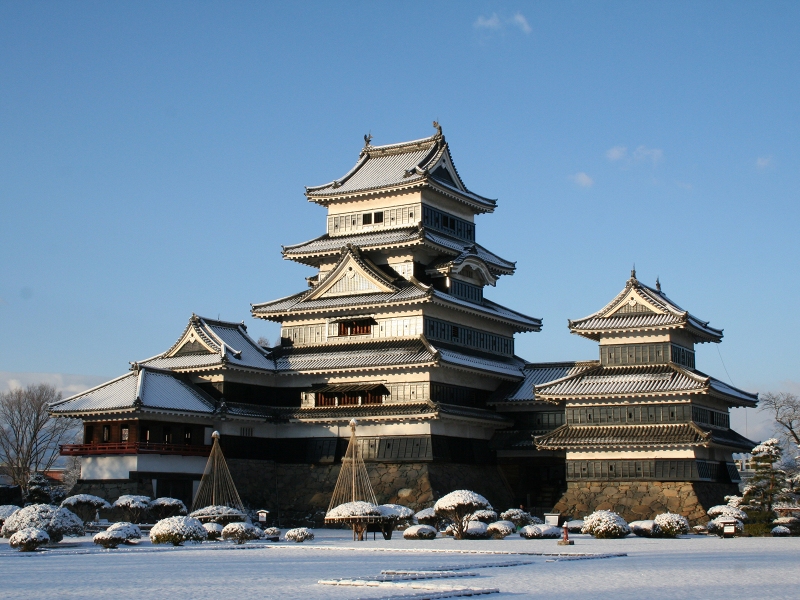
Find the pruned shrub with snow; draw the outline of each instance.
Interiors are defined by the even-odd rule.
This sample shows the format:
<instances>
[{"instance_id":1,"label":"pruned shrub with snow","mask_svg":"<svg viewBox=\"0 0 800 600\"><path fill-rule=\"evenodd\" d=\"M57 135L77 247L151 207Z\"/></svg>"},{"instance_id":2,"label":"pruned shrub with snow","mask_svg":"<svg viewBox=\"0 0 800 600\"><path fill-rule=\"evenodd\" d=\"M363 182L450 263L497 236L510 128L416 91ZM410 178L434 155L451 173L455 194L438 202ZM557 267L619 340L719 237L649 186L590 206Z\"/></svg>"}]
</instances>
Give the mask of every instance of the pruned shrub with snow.
<instances>
[{"instance_id":1,"label":"pruned shrub with snow","mask_svg":"<svg viewBox=\"0 0 800 600\"><path fill-rule=\"evenodd\" d=\"M791 530L787 527L779 525L772 528L771 533L774 537L783 537L791 535Z\"/></svg>"},{"instance_id":2,"label":"pruned shrub with snow","mask_svg":"<svg viewBox=\"0 0 800 600\"><path fill-rule=\"evenodd\" d=\"M360 501L342 503L330 510L326 515L326 519L346 519L356 517L379 517L383 514L377 505L368 502Z\"/></svg>"},{"instance_id":3,"label":"pruned shrub with snow","mask_svg":"<svg viewBox=\"0 0 800 600\"><path fill-rule=\"evenodd\" d=\"M488 525L487 532L489 536L494 539L502 539L515 532L516 528L515 524L511 521L505 520L500 520L492 523Z\"/></svg>"},{"instance_id":4,"label":"pruned shrub with snow","mask_svg":"<svg viewBox=\"0 0 800 600\"><path fill-rule=\"evenodd\" d=\"M61 503L61 507L67 508L75 513L85 522L92 521L96 515L98 510L107 510L112 507L106 500L100 497L88 494L80 494L66 497Z\"/></svg>"},{"instance_id":5,"label":"pruned shrub with snow","mask_svg":"<svg viewBox=\"0 0 800 600\"><path fill-rule=\"evenodd\" d=\"M516 528L520 528L527 525L542 524L542 520L521 509L513 508L500 514L500 519L513 522Z\"/></svg>"},{"instance_id":6,"label":"pruned shrub with snow","mask_svg":"<svg viewBox=\"0 0 800 600\"><path fill-rule=\"evenodd\" d=\"M800 520L796 517L788 516L786 517L780 517L773 520L772 523L775 526L781 526L785 527L789 529L792 535L796 535L800 534Z\"/></svg>"},{"instance_id":7,"label":"pruned shrub with snow","mask_svg":"<svg viewBox=\"0 0 800 600\"><path fill-rule=\"evenodd\" d=\"M721 517L731 517L741 521L747 520L747 514L739 508L727 505L716 505L707 510L707 515L712 518Z\"/></svg>"},{"instance_id":8,"label":"pruned shrub with snow","mask_svg":"<svg viewBox=\"0 0 800 600\"><path fill-rule=\"evenodd\" d=\"M79 517L67 509L47 504L37 504L25 507L15 512L6 520L0 533L2 537L10 538L13 534L27 528L36 528L45 531L48 535L51 542L56 543L62 540L64 536L79 536L84 534L84 526Z\"/></svg>"},{"instance_id":9,"label":"pruned shrub with snow","mask_svg":"<svg viewBox=\"0 0 800 600\"><path fill-rule=\"evenodd\" d=\"M579 519L567 521L567 528L570 533L580 533L584 525L584 521Z\"/></svg>"},{"instance_id":10,"label":"pruned shrub with snow","mask_svg":"<svg viewBox=\"0 0 800 600\"><path fill-rule=\"evenodd\" d=\"M212 541L217 540L221 538L224 527L218 523L211 522L209 523L204 523L203 526L207 533L207 539Z\"/></svg>"},{"instance_id":11,"label":"pruned shrub with snow","mask_svg":"<svg viewBox=\"0 0 800 600\"><path fill-rule=\"evenodd\" d=\"M0 527L1 529L6 519L20 509L20 507L15 505L0 505Z\"/></svg>"},{"instance_id":12,"label":"pruned shrub with snow","mask_svg":"<svg viewBox=\"0 0 800 600\"><path fill-rule=\"evenodd\" d=\"M496 521L498 517L496 512L492 510L478 510L470 516L470 521L479 521L484 523L489 524Z\"/></svg>"},{"instance_id":13,"label":"pruned shrub with snow","mask_svg":"<svg viewBox=\"0 0 800 600\"><path fill-rule=\"evenodd\" d=\"M692 528L693 533L697 534L698 535L705 535L709 533L708 528L704 525L700 524L693 527Z\"/></svg>"},{"instance_id":14,"label":"pruned shrub with snow","mask_svg":"<svg viewBox=\"0 0 800 600\"><path fill-rule=\"evenodd\" d=\"M260 539L262 535L262 531L251 524L242 522L235 522L225 526L222 531L222 538L228 541L232 541L238 544L243 544L248 541Z\"/></svg>"},{"instance_id":15,"label":"pruned shrub with snow","mask_svg":"<svg viewBox=\"0 0 800 600\"><path fill-rule=\"evenodd\" d=\"M190 517L195 518L204 522L215 522L224 525L234 522L244 522L247 516L240 510L223 505L212 505L196 510L189 514Z\"/></svg>"},{"instance_id":16,"label":"pruned shrub with snow","mask_svg":"<svg viewBox=\"0 0 800 600\"><path fill-rule=\"evenodd\" d=\"M126 515L128 521L134 523L141 523L150 507L150 497L141 495L121 495L111 506L119 509Z\"/></svg>"},{"instance_id":17,"label":"pruned shrub with snow","mask_svg":"<svg viewBox=\"0 0 800 600\"><path fill-rule=\"evenodd\" d=\"M93 536L93 543L100 545L107 549L115 549L118 545L123 544L127 541L125 534L121 531L110 531L106 530L98 533Z\"/></svg>"},{"instance_id":18,"label":"pruned shrub with snow","mask_svg":"<svg viewBox=\"0 0 800 600\"><path fill-rule=\"evenodd\" d=\"M273 527L268 528L264 529L262 534L263 538L272 541L278 541L280 537L281 531L279 528Z\"/></svg>"},{"instance_id":19,"label":"pruned shrub with snow","mask_svg":"<svg viewBox=\"0 0 800 600\"><path fill-rule=\"evenodd\" d=\"M690 526L688 520L682 515L674 513L662 513L655 517L654 522L660 530L659 534L661 537L674 538L680 535L687 535L690 531Z\"/></svg>"},{"instance_id":20,"label":"pruned shrub with snow","mask_svg":"<svg viewBox=\"0 0 800 600\"><path fill-rule=\"evenodd\" d=\"M441 516L437 515L433 507L429 507L418 512L414 515L414 520L419 524L432 526L438 530L441 530L447 522L447 520Z\"/></svg>"},{"instance_id":21,"label":"pruned shrub with snow","mask_svg":"<svg viewBox=\"0 0 800 600\"><path fill-rule=\"evenodd\" d=\"M661 530L654 520L641 520L637 521L633 521L628 524L633 534L639 537L643 537L652 538L661 537Z\"/></svg>"},{"instance_id":22,"label":"pruned shrub with snow","mask_svg":"<svg viewBox=\"0 0 800 600\"><path fill-rule=\"evenodd\" d=\"M200 521L191 517L180 516L176 517L170 517L157 522L150 531L150 541L154 544L164 544L168 543L177 546L181 545L186 542L201 542L207 539L207 533Z\"/></svg>"},{"instance_id":23,"label":"pruned shrub with snow","mask_svg":"<svg viewBox=\"0 0 800 600\"><path fill-rule=\"evenodd\" d=\"M471 515L481 510L493 510L487 499L474 492L467 490L457 490L446 495L441 498L435 503L434 508L437 515L451 520L453 523L453 532L455 539L463 539L465 531L470 519Z\"/></svg>"},{"instance_id":24,"label":"pruned shrub with snow","mask_svg":"<svg viewBox=\"0 0 800 600\"><path fill-rule=\"evenodd\" d=\"M314 540L314 533L309 529L305 527L291 529L286 532L284 539L287 541L293 541L299 543L303 542L307 540Z\"/></svg>"},{"instance_id":25,"label":"pruned shrub with snow","mask_svg":"<svg viewBox=\"0 0 800 600\"><path fill-rule=\"evenodd\" d=\"M34 527L28 527L15 532L10 538L9 543L10 547L15 548L22 552L30 552L34 551L40 546L50 542L50 538L47 532L41 529Z\"/></svg>"},{"instance_id":26,"label":"pruned shrub with snow","mask_svg":"<svg viewBox=\"0 0 800 600\"><path fill-rule=\"evenodd\" d=\"M488 525L481 521L470 521L465 528L463 534L464 539L470 539L474 540L483 539L487 539L491 536L488 532Z\"/></svg>"},{"instance_id":27,"label":"pruned shrub with snow","mask_svg":"<svg viewBox=\"0 0 800 600\"><path fill-rule=\"evenodd\" d=\"M142 535L141 529L136 525L129 522L116 522L106 529L107 532L113 532L118 533L124 536L126 545L133 542L131 541L141 539Z\"/></svg>"},{"instance_id":28,"label":"pruned shrub with snow","mask_svg":"<svg viewBox=\"0 0 800 600\"><path fill-rule=\"evenodd\" d=\"M403 533L404 539L415 540L428 540L435 539L438 533L436 529L429 525L415 525L406 529Z\"/></svg>"},{"instance_id":29,"label":"pruned shrub with snow","mask_svg":"<svg viewBox=\"0 0 800 600\"><path fill-rule=\"evenodd\" d=\"M378 506L381 513L386 519L394 521L397 524L410 521L414 516L414 511L411 509L405 506L397 504L383 504Z\"/></svg>"},{"instance_id":30,"label":"pruned shrub with snow","mask_svg":"<svg viewBox=\"0 0 800 600\"><path fill-rule=\"evenodd\" d=\"M554 526L543 524L539 524L535 525L529 525L521 528L519 532L520 536L526 539L556 539L560 537L562 533L560 528Z\"/></svg>"},{"instance_id":31,"label":"pruned shrub with snow","mask_svg":"<svg viewBox=\"0 0 800 600\"><path fill-rule=\"evenodd\" d=\"M155 519L158 520L174 516L180 516L187 515L187 509L184 503L179 499L167 497L161 497L151 501L149 507L152 514Z\"/></svg>"},{"instance_id":32,"label":"pruned shrub with snow","mask_svg":"<svg viewBox=\"0 0 800 600\"><path fill-rule=\"evenodd\" d=\"M620 515L612 511L604 510L599 510L586 517L581 533L590 534L595 537L601 539L609 539L622 538L631 533L630 527Z\"/></svg>"},{"instance_id":33,"label":"pruned shrub with snow","mask_svg":"<svg viewBox=\"0 0 800 600\"><path fill-rule=\"evenodd\" d=\"M732 517L720 516L710 521L706 525L707 531L708 533L722 536L724 533L724 523L720 522L724 519L728 519ZM744 529L744 525L742 521L734 518L735 532L737 535L743 533Z\"/></svg>"}]
</instances>

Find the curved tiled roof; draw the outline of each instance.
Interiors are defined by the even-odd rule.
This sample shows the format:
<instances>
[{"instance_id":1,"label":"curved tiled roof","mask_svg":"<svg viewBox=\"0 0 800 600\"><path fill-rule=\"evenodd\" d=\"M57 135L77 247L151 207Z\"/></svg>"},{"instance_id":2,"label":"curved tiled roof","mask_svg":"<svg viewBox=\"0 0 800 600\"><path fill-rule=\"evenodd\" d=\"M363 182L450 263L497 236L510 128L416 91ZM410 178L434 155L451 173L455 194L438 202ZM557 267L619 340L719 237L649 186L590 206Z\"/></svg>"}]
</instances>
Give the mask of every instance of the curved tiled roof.
<instances>
[{"instance_id":1,"label":"curved tiled roof","mask_svg":"<svg viewBox=\"0 0 800 600\"><path fill-rule=\"evenodd\" d=\"M535 387L535 397L548 400L580 399L586 397L596 397L652 395L683 393L711 393L734 405L743 406L754 406L757 400L757 394L752 394L727 385L698 371L690 370L671 363L665 364L627 366L597 366L569 376Z\"/></svg>"},{"instance_id":2,"label":"curved tiled roof","mask_svg":"<svg viewBox=\"0 0 800 600\"><path fill-rule=\"evenodd\" d=\"M542 385L555 380L574 375L597 365L597 361L585 361L583 362L536 363L526 363L522 369L525 379L511 389L507 388L492 396L492 404L510 402L531 402L535 400L534 389L535 385Z\"/></svg>"},{"instance_id":3,"label":"curved tiled roof","mask_svg":"<svg viewBox=\"0 0 800 600\"><path fill-rule=\"evenodd\" d=\"M515 357L489 357L456 350L448 348L438 347L436 349L442 362L456 367L467 368L473 370L488 371L499 375L503 375L515 378L523 377L522 368L524 361Z\"/></svg>"},{"instance_id":4,"label":"curved tiled roof","mask_svg":"<svg viewBox=\"0 0 800 600\"><path fill-rule=\"evenodd\" d=\"M209 414L214 413L214 402L209 396L191 384L184 381L175 373L158 369L140 367L127 374L89 390L52 404L49 409L52 414L61 415L127 410L137 410L174 411Z\"/></svg>"},{"instance_id":5,"label":"curved tiled roof","mask_svg":"<svg viewBox=\"0 0 800 600\"><path fill-rule=\"evenodd\" d=\"M324 297L312 300L304 300L314 290L308 290L304 292L270 302L252 305L252 314L256 317L265 317L293 312L303 312L328 311L333 308L345 308L366 305L380 305L421 301L428 297L428 292L415 285L411 284L404 287L395 292L384 292L343 296Z\"/></svg>"},{"instance_id":6,"label":"curved tiled roof","mask_svg":"<svg viewBox=\"0 0 800 600\"><path fill-rule=\"evenodd\" d=\"M295 347L282 347L275 352L275 362L278 372L315 372L348 369L367 368L398 367L433 364L435 360L434 354L420 339L415 340L371 341L342 345L307 346Z\"/></svg>"},{"instance_id":7,"label":"curved tiled roof","mask_svg":"<svg viewBox=\"0 0 800 600\"><path fill-rule=\"evenodd\" d=\"M695 422L681 423L637 425L564 425L547 434L535 438L536 447L543 450L563 450L625 448L675 447L686 446L705 446L715 443L731 447L751 449L754 445L750 441L731 430L702 430Z\"/></svg>"},{"instance_id":8,"label":"curved tiled roof","mask_svg":"<svg viewBox=\"0 0 800 600\"><path fill-rule=\"evenodd\" d=\"M667 297L660 289L660 284L654 289L638 281L634 271L621 292L601 310L581 319L568 321L571 332L596 340L601 338L604 333L667 328L683 328L693 334L697 342L720 342L723 336L723 331L709 326L708 322L693 316ZM630 292L634 292L658 310L654 312L645 307L641 312L619 312L620 305L628 294L635 295Z\"/></svg>"},{"instance_id":9,"label":"curved tiled roof","mask_svg":"<svg viewBox=\"0 0 800 600\"><path fill-rule=\"evenodd\" d=\"M310 187L306 187L306 196L312 201L324 203L325 199L361 194L394 188L412 187L426 185L436 188L471 205L480 212L492 211L496 205L496 201L478 195L468 190L455 169L446 141L440 130L437 134L431 137L402 143L379 146L371 146L369 140L360 153L358 161L350 171L340 178L324 185ZM431 172L445 158L453 168L455 179L451 182L432 176Z\"/></svg>"}]
</instances>

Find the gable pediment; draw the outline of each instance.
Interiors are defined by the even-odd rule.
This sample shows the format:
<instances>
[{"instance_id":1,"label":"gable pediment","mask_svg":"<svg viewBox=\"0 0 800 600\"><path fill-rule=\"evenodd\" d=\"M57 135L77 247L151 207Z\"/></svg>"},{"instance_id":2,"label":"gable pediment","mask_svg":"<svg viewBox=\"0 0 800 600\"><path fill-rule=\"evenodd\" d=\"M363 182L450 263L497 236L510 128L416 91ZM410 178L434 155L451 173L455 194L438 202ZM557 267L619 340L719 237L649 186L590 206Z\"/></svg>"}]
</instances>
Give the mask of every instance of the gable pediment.
<instances>
[{"instance_id":1,"label":"gable pediment","mask_svg":"<svg viewBox=\"0 0 800 600\"><path fill-rule=\"evenodd\" d=\"M190 326L179 341L174 345L172 350L168 352L167 356L171 357L176 356L188 355L207 354L217 353L217 349L213 348L199 333L194 326Z\"/></svg>"},{"instance_id":2,"label":"gable pediment","mask_svg":"<svg viewBox=\"0 0 800 600\"><path fill-rule=\"evenodd\" d=\"M651 302L641 294L633 287L622 297L618 303L614 306L603 316L608 317L617 316L625 314L665 314L665 311Z\"/></svg>"},{"instance_id":3,"label":"gable pediment","mask_svg":"<svg viewBox=\"0 0 800 600\"><path fill-rule=\"evenodd\" d=\"M461 181L449 156L449 152L445 151L433 167L429 169L430 177L462 191L467 190Z\"/></svg>"},{"instance_id":4,"label":"gable pediment","mask_svg":"<svg viewBox=\"0 0 800 600\"><path fill-rule=\"evenodd\" d=\"M377 272L366 264L349 248L339 263L317 286L315 290L304 299L312 300L317 298L388 292L393 292L397 289L392 285Z\"/></svg>"}]
</instances>

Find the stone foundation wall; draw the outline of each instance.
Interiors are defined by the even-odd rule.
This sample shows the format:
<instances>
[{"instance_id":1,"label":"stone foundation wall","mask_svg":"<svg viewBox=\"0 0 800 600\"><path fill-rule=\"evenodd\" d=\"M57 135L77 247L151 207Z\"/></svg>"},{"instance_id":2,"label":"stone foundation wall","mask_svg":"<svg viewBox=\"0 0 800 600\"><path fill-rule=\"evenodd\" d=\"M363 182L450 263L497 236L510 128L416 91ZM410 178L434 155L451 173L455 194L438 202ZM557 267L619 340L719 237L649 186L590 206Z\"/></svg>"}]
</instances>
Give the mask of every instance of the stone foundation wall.
<instances>
[{"instance_id":1,"label":"stone foundation wall","mask_svg":"<svg viewBox=\"0 0 800 600\"><path fill-rule=\"evenodd\" d=\"M594 482L568 482L566 491L555 506L553 511L579 518L597 510L611 510L618 513L627 521L651 519L657 515L668 511L681 514L687 518L691 525L703 524L710 520L705 511L712 506L725 503L724 496L738 493L738 485L704 482L664 482L652 481L618 482L596 481Z\"/></svg>"}]
</instances>

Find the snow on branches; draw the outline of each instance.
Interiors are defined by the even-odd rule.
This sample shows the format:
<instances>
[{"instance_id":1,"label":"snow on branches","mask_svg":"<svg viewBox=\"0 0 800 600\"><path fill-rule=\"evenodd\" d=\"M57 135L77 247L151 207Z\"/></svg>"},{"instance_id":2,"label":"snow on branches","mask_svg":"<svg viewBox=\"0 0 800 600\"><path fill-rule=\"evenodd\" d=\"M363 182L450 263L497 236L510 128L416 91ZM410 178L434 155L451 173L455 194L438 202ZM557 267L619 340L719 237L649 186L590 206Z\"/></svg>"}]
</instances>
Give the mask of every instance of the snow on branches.
<instances>
[{"instance_id":1,"label":"snow on branches","mask_svg":"<svg viewBox=\"0 0 800 600\"><path fill-rule=\"evenodd\" d=\"M631 533L630 527L620 515L614 512L606 510L599 510L586 517L581 532L587 534L587 533L597 538L605 539L612 538L622 538Z\"/></svg>"},{"instance_id":2,"label":"snow on branches","mask_svg":"<svg viewBox=\"0 0 800 600\"><path fill-rule=\"evenodd\" d=\"M241 522L235 522L227 525L223 528L221 536L224 540L233 541L237 544L243 544L247 541L259 539L263 536L263 531L249 523Z\"/></svg>"},{"instance_id":3,"label":"snow on branches","mask_svg":"<svg viewBox=\"0 0 800 600\"><path fill-rule=\"evenodd\" d=\"M64 536L79 536L84 534L84 526L79 517L67 509L47 504L34 504L21 509L13 513L4 523L0 536L9 538L15 533L27 528L33 528L40 529L46 532L53 543L61 541Z\"/></svg>"},{"instance_id":4,"label":"snow on branches","mask_svg":"<svg viewBox=\"0 0 800 600\"><path fill-rule=\"evenodd\" d=\"M457 490L444 496L437 501L434 506L434 510L437 516L449 519L453 522L453 534L455 539L463 539L467 525L470 521L471 516L478 511L485 510L493 510L488 500L479 494L468 490Z\"/></svg>"},{"instance_id":5,"label":"snow on branches","mask_svg":"<svg viewBox=\"0 0 800 600\"><path fill-rule=\"evenodd\" d=\"M407 528L403 533L404 539L413 540L429 540L437 538L437 530L433 527L429 525L415 525Z\"/></svg>"},{"instance_id":6,"label":"snow on branches","mask_svg":"<svg viewBox=\"0 0 800 600\"><path fill-rule=\"evenodd\" d=\"M656 516L653 523L659 528L661 537L666 537L673 538L679 535L684 535L690 533L690 526L688 521L684 516L674 513L664 513Z\"/></svg>"},{"instance_id":7,"label":"snow on branches","mask_svg":"<svg viewBox=\"0 0 800 600\"><path fill-rule=\"evenodd\" d=\"M207 533L200 521L191 517L181 516L165 518L155 524L150 532L150 539L153 544L159 544L170 543L177 547L185 542L201 542L207 539Z\"/></svg>"},{"instance_id":8,"label":"snow on branches","mask_svg":"<svg viewBox=\"0 0 800 600\"><path fill-rule=\"evenodd\" d=\"M554 526L543 524L538 524L536 525L529 525L520 529L519 536L528 539L555 539L560 537L562 532L560 528Z\"/></svg>"},{"instance_id":9,"label":"snow on branches","mask_svg":"<svg viewBox=\"0 0 800 600\"><path fill-rule=\"evenodd\" d=\"M360 501L342 503L330 510L326 515L325 519L346 519L362 517L379 517L383 516L381 509L376 505L368 502Z\"/></svg>"},{"instance_id":10,"label":"snow on branches","mask_svg":"<svg viewBox=\"0 0 800 600\"><path fill-rule=\"evenodd\" d=\"M284 539L287 541L293 541L299 543L303 542L307 540L314 540L314 533L309 529L305 527L291 529L286 532Z\"/></svg>"},{"instance_id":11,"label":"snow on branches","mask_svg":"<svg viewBox=\"0 0 800 600\"><path fill-rule=\"evenodd\" d=\"M9 542L10 547L19 549L22 552L30 552L35 550L40 546L50 542L50 538L46 531L35 527L28 527L18 531L11 536Z\"/></svg>"}]
</instances>

